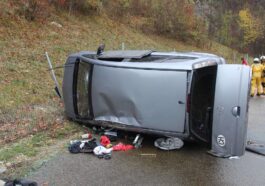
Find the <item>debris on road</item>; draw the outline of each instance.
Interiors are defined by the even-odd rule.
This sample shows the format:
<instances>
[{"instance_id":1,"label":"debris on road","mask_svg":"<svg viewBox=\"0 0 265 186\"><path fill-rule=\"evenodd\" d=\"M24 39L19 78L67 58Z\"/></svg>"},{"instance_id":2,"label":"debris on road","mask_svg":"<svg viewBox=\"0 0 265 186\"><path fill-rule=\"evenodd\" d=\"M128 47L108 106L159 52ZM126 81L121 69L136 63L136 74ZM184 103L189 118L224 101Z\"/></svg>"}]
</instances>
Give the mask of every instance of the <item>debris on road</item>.
<instances>
[{"instance_id":1,"label":"debris on road","mask_svg":"<svg viewBox=\"0 0 265 186\"><path fill-rule=\"evenodd\" d=\"M129 150L134 149L134 146L132 145L126 145L122 143L118 143L117 145L113 146L113 151L125 151Z\"/></svg>"},{"instance_id":2,"label":"debris on road","mask_svg":"<svg viewBox=\"0 0 265 186\"><path fill-rule=\"evenodd\" d=\"M95 138L92 138L94 139L81 141L77 140L71 141L69 146L68 147L69 152L74 153L88 153L93 152L93 150L97 145L98 147L98 145Z\"/></svg>"},{"instance_id":3,"label":"debris on road","mask_svg":"<svg viewBox=\"0 0 265 186\"><path fill-rule=\"evenodd\" d=\"M117 144L113 146L111 143L111 139L113 140L117 140L117 132L109 131L102 127L99 128L93 127L93 129L96 133L107 134L105 135L101 135L99 140L98 140L92 136L93 135L89 133L81 135L82 139L83 140L74 140L70 141L70 143L68 147L69 152L74 154L81 153L91 153L93 152L98 158L103 159L111 159L111 152L114 151L125 151L130 150L136 148L132 145L128 144L124 144L120 142ZM137 140L136 141L140 147L143 137L137 139L142 140L140 142Z\"/></svg>"},{"instance_id":4,"label":"debris on road","mask_svg":"<svg viewBox=\"0 0 265 186\"><path fill-rule=\"evenodd\" d=\"M85 134L81 135L82 139L91 139L92 138L92 134L90 133Z\"/></svg>"},{"instance_id":5,"label":"debris on road","mask_svg":"<svg viewBox=\"0 0 265 186\"><path fill-rule=\"evenodd\" d=\"M133 142L133 144L135 148L139 148L142 146L143 136L142 138L140 134L137 134Z\"/></svg>"},{"instance_id":6,"label":"debris on road","mask_svg":"<svg viewBox=\"0 0 265 186\"><path fill-rule=\"evenodd\" d=\"M111 148L108 149L102 146L99 146L95 147L93 151L96 156L101 159L103 158L109 160L107 159L111 159L111 153L113 149Z\"/></svg>"},{"instance_id":7,"label":"debris on road","mask_svg":"<svg viewBox=\"0 0 265 186\"><path fill-rule=\"evenodd\" d=\"M100 144L105 147L109 146L110 148L110 144L112 146L110 143L110 139L106 136L104 135L100 137Z\"/></svg>"}]
</instances>

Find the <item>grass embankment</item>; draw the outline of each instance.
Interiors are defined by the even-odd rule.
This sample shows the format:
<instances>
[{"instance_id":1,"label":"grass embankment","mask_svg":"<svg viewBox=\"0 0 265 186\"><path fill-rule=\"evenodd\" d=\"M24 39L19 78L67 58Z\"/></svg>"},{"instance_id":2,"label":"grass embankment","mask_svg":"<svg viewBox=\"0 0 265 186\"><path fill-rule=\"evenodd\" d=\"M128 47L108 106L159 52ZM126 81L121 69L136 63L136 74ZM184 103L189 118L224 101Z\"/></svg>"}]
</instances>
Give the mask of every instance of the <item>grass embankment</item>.
<instances>
[{"instance_id":1,"label":"grass embankment","mask_svg":"<svg viewBox=\"0 0 265 186\"><path fill-rule=\"evenodd\" d=\"M29 22L22 18L15 16L0 16L0 114L0 161L9 162L13 161L17 157L23 155L27 157L36 156L39 152L38 148L44 146L52 144L59 137L66 137L77 132L82 131L79 126L66 120L63 111L63 106L53 90L53 83L47 70L48 66L44 54L46 50L49 54L55 66L63 65L68 55L74 52L84 50L95 50L100 43L104 42L106 45L106 50L121 49L121 43L124 42L126 49L151 49L165 51L173 51L174 49L178 51L204 51L219 54L232 62L233 56L233 50L213 42L210 47L204 48L198 48L170 39L154 35L146 35L125 25L115 22L103 16L84 17L84 16L75 17L61 12L62 13L55 13L46 20L42 22ZM63 70L61 69L56 72L60 81L62 80ZM62 25L61 27L51 24L52 20Z\"/></svg>"}]
</instances>

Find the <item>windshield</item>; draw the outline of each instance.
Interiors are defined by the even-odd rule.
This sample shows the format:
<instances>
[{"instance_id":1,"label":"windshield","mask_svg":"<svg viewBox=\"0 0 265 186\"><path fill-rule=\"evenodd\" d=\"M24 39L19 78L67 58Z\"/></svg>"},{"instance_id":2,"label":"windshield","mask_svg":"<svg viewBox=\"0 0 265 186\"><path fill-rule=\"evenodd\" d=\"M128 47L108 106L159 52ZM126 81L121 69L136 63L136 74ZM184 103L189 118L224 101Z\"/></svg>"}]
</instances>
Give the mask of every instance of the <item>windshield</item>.
<instances>
[{"instance_id":1,"label":"windshield","mask_svg":"<svg viewBox=\"0 0 265 186\"><path fill-rule=\"evenodd\" d=\"M81 62L80 62L78 66L77 84L76 89L77 107L78 115L82 118L87 118L90 116L89 101L89 77L91 65L87 63Z\"/></svg>"}]
</instances>

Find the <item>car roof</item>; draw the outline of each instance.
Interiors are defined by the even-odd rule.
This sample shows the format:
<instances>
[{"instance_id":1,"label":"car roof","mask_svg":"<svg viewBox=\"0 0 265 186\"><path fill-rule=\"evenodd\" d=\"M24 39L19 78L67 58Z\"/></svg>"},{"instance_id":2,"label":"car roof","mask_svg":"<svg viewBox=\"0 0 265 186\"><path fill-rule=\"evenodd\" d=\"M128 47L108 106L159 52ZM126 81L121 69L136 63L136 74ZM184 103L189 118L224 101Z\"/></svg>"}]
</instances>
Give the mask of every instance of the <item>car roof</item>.
<instances>
[{"instance_id":1,"label":"car roof","mask_svg":"<svg viewBox=\"0 0 265 186\"><path fill-rule=\"evenodd\" d=\"M154 69L169 70L190 70L203 67L208 66L216 65L225 63L225 60L223 58L213 54L208 53L192 52L159 52L148 50L117 50L115 51L107 51L98 56L97 57L96 52L92 51L84 51L74 54L70 55L70 57L75 57L79 58L84 61L94 64L105 66L110 66L124 68ZM149 59L153 57L155 59Z\"/></svg>"}]
</instances>

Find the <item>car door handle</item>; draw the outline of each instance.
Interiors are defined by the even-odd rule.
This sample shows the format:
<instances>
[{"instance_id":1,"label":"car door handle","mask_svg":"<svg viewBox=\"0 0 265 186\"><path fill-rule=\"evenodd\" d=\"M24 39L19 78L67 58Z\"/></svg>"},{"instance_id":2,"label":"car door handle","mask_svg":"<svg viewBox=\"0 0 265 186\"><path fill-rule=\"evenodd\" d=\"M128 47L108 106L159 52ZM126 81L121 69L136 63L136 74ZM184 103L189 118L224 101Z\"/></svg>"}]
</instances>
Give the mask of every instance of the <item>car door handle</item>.
<instances>
[{"instance_id":1,"label":"car door handle","mask_svg":"<svg viewBox=\"0 0 265 186\"><path fill-rule=\"evenodd\" d=\"M182 101L178 101L179 104L186 104Z\"/></svg>"},{"instance_id":2,"label":"car door handle","mask_svg":"<svg viewBox=\"0 0 265 186\"><path fill-rule=\"evenodd\" d=\"M240 107L238 106L232 108L232 113L235 117L239 117L240 115Z\"/></svg>"}]
</instances>

